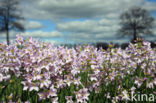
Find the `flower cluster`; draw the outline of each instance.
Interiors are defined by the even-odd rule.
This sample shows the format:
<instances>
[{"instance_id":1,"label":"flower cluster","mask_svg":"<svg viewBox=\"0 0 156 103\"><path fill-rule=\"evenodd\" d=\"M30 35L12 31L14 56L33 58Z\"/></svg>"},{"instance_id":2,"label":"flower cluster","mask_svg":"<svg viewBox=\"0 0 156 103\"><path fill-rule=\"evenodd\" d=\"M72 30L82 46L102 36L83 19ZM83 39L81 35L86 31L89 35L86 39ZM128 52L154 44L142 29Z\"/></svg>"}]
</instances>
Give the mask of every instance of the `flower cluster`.
<instances>
[{"instance_id":1,"label":"flower cluster","mask_svg":"<svg viewBox=\"0 0 156 103\"><path fill-rule=\"evenodd\" d=\"M75 102L80 103L84 103L88 101L92 98L91 94L93 93L99 95L104 94L105 98L113 102L124 101L128 101L130 97L130 93L135 92L141 88L143 92L146 89L150 89L154 93L154 89L156 86L156 49L152 49L149 42L143 41L139 41L135 44L130 43L128 48L124 50L120 48L115 48L111 47L106 50L101 49L99 50L92 46L77 46L74 50L74 48L69 49L65 47L61 46L57 47L52 44L43 42L29 38L25 39L21 36L17 36L15 43L9 46L4 44L0 44L0 82L4 82L10 79L12 75L22 78L21 84L23 85L23 91L27 91L31 92L33 91L37 92L37 97L38 95L40 101L48 99L55 103L59 102L60 99L59 94L66 88L69 93L68 94L64 94L64 98L67 103L71 103Z\"/></svg>"}]
</instances>

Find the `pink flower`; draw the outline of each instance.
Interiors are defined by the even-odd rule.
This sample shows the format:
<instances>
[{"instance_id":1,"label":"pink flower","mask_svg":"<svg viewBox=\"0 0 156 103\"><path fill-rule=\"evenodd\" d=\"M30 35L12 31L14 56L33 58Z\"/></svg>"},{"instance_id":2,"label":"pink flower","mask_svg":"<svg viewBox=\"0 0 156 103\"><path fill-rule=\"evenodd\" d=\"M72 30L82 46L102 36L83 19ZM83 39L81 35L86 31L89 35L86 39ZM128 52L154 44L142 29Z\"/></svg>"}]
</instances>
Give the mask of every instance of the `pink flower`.
<instances>
[{"instance_id":1,"label":"pink flower","mask_svg":"<svg viewBox=\"0 0 156 103\"><path fill-rule=\"evenodd\" d=\"M32 78L35 82L35 80L40 80L42 77L39 73L35 72Z\"/></svg>"},{"instance_id":2,"label":"pink flower","mask_svg":"<svg viewBox=\"0 0 156 103\"><path fill-rule=\"evenodd\" d=\"M3 76L0 72L0 82L3 81Z\"/></svg>"},{"instance_id":3,"label":"pink flower","mask_svg":"<svg viewBox=\"0 0 156 103\"><path fill-rule=\"evenodd\" d=\"M48 98L57 96L57 90L53 87L55 86L51 86L49 92L48 90L47 96Z\"/></svg>"},{"instance_id":4,"label":"pink flower","mask_svg":"<svg viewBox=\"0 0 156 103\"><path fill-rule=\"evenodd\" d=\"M155 78L153 83L156 85L156 78Z\"/></svg>"},{"instance_id":5,"label":"pink flower","mask_svg":"<svg viewBox=\"0 0 156 103\"><path fill-rule=\"evenodd\" d=\"M125 90L123 91L122 92L122 99L126 100L130 100L130 97L127 91Z\"/></svg>"},{"instance_id":6,"label":"pink flower","mask_svg":"<svg viewBox=\"0 0 156 103\"><path fill-rule=\"evenodd\" d=\"M25 101L27 102L23 102L26 103L31 103L29 101Z\"/></svg>"},{"instance_id":7,"label":"pink flower","mask_svg":"<svg viewBox=\"0 0 156 103\"><path fill-rule=\"evenodd\" d=\"M39 99L41 100L46 99L47 95L45 92L40 92L42 93L38 93Z\"/></svg>"},{"instance_id":8,"label":"pink flower","mask_svg":"<svg viewBox=\"0 0 156 103\"><path fill-rule=\"evenodd\" d=\"M48 88L51 83L51 81L46 79L44 79L40 80L41 84L40 82L40 88L43 88L44 86Z\"/></svg>"},{"instance_id":9,"label":"pink flower","mask_svg":"<svg viewBox=\"0 0 156 103\"><path fill-rule=\"evenodd\" d=\"M23 36L19 35L16 35L16 43L20 45L22 45L24 42Z\"/></svg>"},{"instance_id":10,"label":"pink flower","mask_svg":"<svg viewBox=\"0 0 156 103\"><path fill-rule=\"evenodd\" d=\"M38 87L37 83L32 83L29 89L29 91L34 91L32 90L39 91L39 87Z\"/></svg>"},{"instance_id":11,"label":"pink flower","mask_svg":"<svg viewBox=\"0 0 156 103\"><path fill-rule=\"evenodd\" d=\"M89 97L88 89L86 88L82 88L84 89L81 89L77 92L75 92L76 98L78 103L80 102L81 103L87 103L88 98L89 100L88 95Z\"/></svg>"},{"instance_id":12,"label":"pink flower","mask_svg":"<svg viewBox=\"0 0 156 103\"><path fill-rule=\"evenodd\" d=\"M150 88L152 88L153 90L154 86L152 82L149 83L147 83L147 87Z\"/></svg>"},{"instance_id":13,"label":"pink flower","mask_svg":"<svg viewBox=\"0 0 156 103\"><path fill-rule=\"evenodd\" d=\"M133 86L131 89L131 93L135 93L133 92L137 89Z\"/></svg>"},{"instance_id":14,"label":"pink flower","mask_svg":"<svg viewBox=\"0 0 156 103\"><path fill-rule=\"evenodd\" d=\"M53 97L51 103L60 103L58 101L58 97L55 97L54 99Z\"/></svg>"},{"instance_id":15,"label":"pink flower","mask_svg":"<svg viewBox=\"0 0 156 103\"><path fill-rule=\"evenodd\" d=\"M78 78L74 78L73 83L76 85L80 85L81 84L81 80L80 82L81 78L79 76Z\"/></svg>"},{"instance_id":16,"label":"pink flower","mask_svg":"<svg viewBox=\"0 0 156 103\"><path fill-rule=\"evenodd\" d=\"M110 97L110 93L107 93L106 97L109 99Z\"/></svg>"},{"instance_id":17,"label":"pink flower","mask_svg":"<svg viewBox=\"0 0 156 103\"><path fill-rule=\"evenodd\" d=\"M72 80L71 80L68 78L65 80L64 81L69 87L72 82Z\"/></svg>"},{"instance_id":18,"label":"pink flower","mask_svg":"<svg viewBox=\"0 0 156 103\"><path fill-rule=\"evenodd\" d=\"M63 80L62 79L58 79L57 82L57 88L63 88L61 87L65 86L65 84Z\"/></svg>"},{"instance_id":19,"label":"pink flower","mask_svg":"<svg viewBox=\"0 0 156 103\"><path fill-rule=\"evenodd\" d=\"M140 80L138 79L140 78L137 78L134 83L137 84L138 88L139 87L142 85L142 81Z\"/></svg>"},{"instance_id":20,"label":"pink flower","mask_svg":"<svg viewBox=\"0 0 156 103\"><path fill-rule=\"evenodd\" d=\"M72 96L66 96L65 98L67 101L67 103L74 103L72 99Z\"/></svg>"}]
</instances>

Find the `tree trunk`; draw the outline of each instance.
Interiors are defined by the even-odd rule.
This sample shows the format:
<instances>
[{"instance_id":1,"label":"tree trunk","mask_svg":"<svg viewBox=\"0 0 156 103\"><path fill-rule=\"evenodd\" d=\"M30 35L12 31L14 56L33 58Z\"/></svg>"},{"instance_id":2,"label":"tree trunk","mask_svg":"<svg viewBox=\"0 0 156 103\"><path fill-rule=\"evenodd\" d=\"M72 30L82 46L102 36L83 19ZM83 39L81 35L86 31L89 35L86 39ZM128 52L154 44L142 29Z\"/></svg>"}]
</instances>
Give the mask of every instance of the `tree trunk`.
<instances>
[{"instance_id":1,"label":"tree trunk","mask_svg":"<svg viewBox=\"0 0 156 103\"><path fill-rule=\"evenodd\" d=\"M137 37L136 29L134 25L134 31L133 36L133 40L136 41Z\"/></svg>"},{"instance_id":2,"label":"tree trunk","mask_svg":"<svg viewBox=\"0 0 156 103\"><path fill-rule=\"evenodd\" d=\"M9 30L7 28L6 33L7 45L11 44L10 43L9 38Z\"/></svg>"},{"instance_id":3,"label":"tree trunk","mask_svg":"<svg viewBox=\"0 0 156 103\"><path fill-rule=\"evenodd\" d=\"M136 34L135 32L133 35L133 40L135 41L137 39Z\"/></svg>"},{"instance_id":4,"label":"tree trunk","mask_svg":"<svg viewBox=\"0 0 156 103\"><path fill-rule=\"evenodd\" d=\"M10 43L9 38L9 30L8 23L6 23L6 35L7 45L11 44Z\"/></svg>"},{"instance_id":5,"label":"tree trunk","mask_svg":"<svg viewBox=\"0 0 156 103\"><path fill-rule=\"evenodd\" d=\"M6 13L7 11L6 22L6 33L7 45L11 44L10 43L9 38L9 15L10 7L8 7Z\"/></svg>"}]
</instances>

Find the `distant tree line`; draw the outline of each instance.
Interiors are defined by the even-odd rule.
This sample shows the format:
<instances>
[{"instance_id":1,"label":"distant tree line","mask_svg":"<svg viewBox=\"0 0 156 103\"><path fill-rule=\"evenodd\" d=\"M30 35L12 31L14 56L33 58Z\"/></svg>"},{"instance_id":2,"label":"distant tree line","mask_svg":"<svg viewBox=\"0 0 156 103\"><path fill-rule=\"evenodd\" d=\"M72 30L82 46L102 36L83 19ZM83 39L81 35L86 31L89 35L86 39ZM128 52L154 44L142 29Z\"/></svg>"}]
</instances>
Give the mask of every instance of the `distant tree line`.
<instances>
[{"instance_id":1,"label":"distant tree line","mask_svg":"<svg viewBox=\"0 0 156 103\"><path fill-rule=\"evenodd\" d=\"M108 50L109 44L110 43L102 42L98 42L98 44L97 42L95 46L99 49L102 48L106 50L107 48ZM119 47L123 49L126 49L128 47L129 43L124 43L120 44L116 43L112 43L114 46L114 48L119 48ZM151 41L150 40L151 46L152 48L156 48L156 46L155 42Z\"/></svg>"},{"instance_id":2,"label":"distant tree line","mask_svg":"<svg viewBox=\"0 0 156 103\"><path fill-rule=\"evenodd\" d=\"M110 44L113 45L114 48L119 48L120 47L122 49L126 49L128 47L129 43L121 43L123 44L115 43L110 43L102 42L98 42L94 44L89 44L92 45L98 48L99 50L101 48L107 50L108 49ZM60 46L64 46L68 48L76 48L77 45L81 45L79 44L63 44ZM151 43L151 47L154 48L156 48L156 43L153 41L147 41ZM82 46L84 45L82 44L81 44ZM133 43L132 40L131 42Z\"/></svg>"}]
</instances>

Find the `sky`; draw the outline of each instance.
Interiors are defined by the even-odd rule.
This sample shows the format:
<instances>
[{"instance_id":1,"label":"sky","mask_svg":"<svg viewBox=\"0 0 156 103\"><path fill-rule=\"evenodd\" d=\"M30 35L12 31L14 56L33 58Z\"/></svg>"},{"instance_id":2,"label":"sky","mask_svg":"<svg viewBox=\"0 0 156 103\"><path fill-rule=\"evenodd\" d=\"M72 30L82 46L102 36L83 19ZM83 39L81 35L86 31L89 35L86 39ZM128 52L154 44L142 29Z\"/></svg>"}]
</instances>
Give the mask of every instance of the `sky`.
<instances>
[{"instance_id":1,"label":"sky","mask_svg":"<svg viewBox=\"0 0 156 103\"><path fill-rule=\"evenodd\" d=\"M21 33L12 31L10 32L10 36L11 40L13 40L17 34L22 35L25 37L29 37L38 38L42 41L49 42L56 44L81 43L86 43L107 42L111 42L120 43L127 42L129 41L131 37L126 37L122 38L117 35L117 31L121 28L119 24L120 20L119 18L120 14L132 7L137 6L147 9L153 16L155 19L156 17L156 0L19 0L20 2L21 16L25 17L25 21L20 21L24 26L26 29L26 31ZM146 37L146 39L155 41L156 39L153 37L156 37L156 20L155 22L153 32L155 36L151 37ZM1 34L3 35L0 35L0 42L5 41L5 34Z\"/></svg>"}]
</instances>

